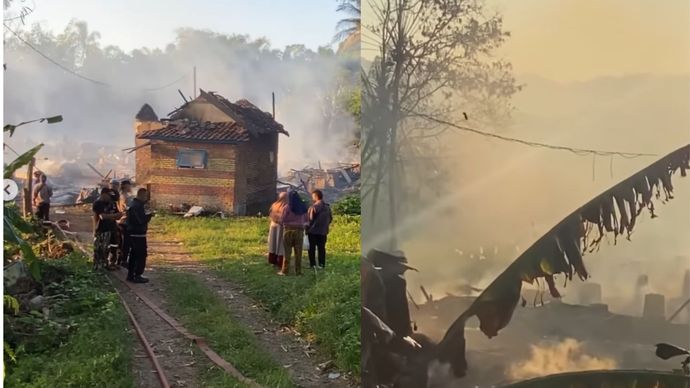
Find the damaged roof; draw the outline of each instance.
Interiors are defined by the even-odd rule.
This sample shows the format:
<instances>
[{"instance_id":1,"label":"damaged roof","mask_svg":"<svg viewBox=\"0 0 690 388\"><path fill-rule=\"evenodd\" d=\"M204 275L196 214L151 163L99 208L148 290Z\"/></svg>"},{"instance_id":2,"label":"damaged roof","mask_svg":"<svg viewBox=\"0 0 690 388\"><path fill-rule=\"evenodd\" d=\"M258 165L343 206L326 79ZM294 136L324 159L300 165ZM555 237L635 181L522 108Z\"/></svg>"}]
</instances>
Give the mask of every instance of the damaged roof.
<instances>
[{"instance_id":1,"label":"damaged roof","mask_svg":"<svg viewBox=\"0 0 690 388\"><path fill-rule=\"evenodd\" d=\"M246 99L242 99L233 103L218 94L200 89L200 95L197 99L202 99L210 103L237 122L254 136L273 133L281 133L289 136L289 133L284 129L283 125L274 120L273 116L269 113L263 111ZM170 118L174 120L182 117L185 105L196 102L194 99L170 114Z\"/></svg>"},{"instance_id":2,"label":"damaged roof","mask_svg":"<svg viewBox=\"0 0 690 388\"><path fill-rule=\"evenodd\" d=\"M166 141L193 142L225 144L237 144L246 142L250 140L249 132L242 126L235 122L221 122L215 123L209 122L201 123L183 119L179 120L167 121L166 126L159 129L145 131L136 136L138 139L161 140Z\"/></svg>"}]
</instances>

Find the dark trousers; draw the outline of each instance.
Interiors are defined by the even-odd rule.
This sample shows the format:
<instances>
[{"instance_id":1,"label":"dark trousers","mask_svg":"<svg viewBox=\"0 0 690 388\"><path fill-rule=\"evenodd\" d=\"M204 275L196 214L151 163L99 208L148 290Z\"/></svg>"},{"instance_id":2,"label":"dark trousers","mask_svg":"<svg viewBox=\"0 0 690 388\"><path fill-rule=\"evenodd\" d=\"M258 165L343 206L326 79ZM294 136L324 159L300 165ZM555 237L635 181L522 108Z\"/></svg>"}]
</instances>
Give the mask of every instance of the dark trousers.
<instances>
[{"instance_id":1,"label":"dark trousers","mask_svg":"<svg viewBox=\"0 0 690 388\"><path fill-rule=\"evenodd\" d=\"M147 254L147 241L146 237L131 237L130 235L131 248L128 265L128 279L137 276L141 276L144 272L146 264Z\"/></svg>"},{"instance_id":2,"label":"dark trousers","mask_svg":"<svg viewBox=\"0 0 690 388\"><path fill-rule=\"evenodd\" d=\"M325 246L327 241L327 236L325 235L308 234L309 247L308 252L309 260L311 268L312 267L316 266L316 254L318 250L318 263L320 267L325 267L326 252Z\"/></svg>"},{"instance_id":3,"label":"dark trousers","mask_svg":"<svg viewBox=\"0 0 690 388\"><path fill-rule=\"evenodd\" d=\"M120 226L120 252L119 263L125 265L128 263L129 256L131 251L131 238L125 227Z\"/></svg>"},{"instance_id":4,"label":"dark trousers","mask_svg":"<svg viewBox=\"0 0 690 388\"><path fill-rule=\"evenodd\" d=\"M35 215L37 219L44 221L49 221L49 217L50 205L49 203L42 203L37 206Z\"/></svg>"}]
</instances>

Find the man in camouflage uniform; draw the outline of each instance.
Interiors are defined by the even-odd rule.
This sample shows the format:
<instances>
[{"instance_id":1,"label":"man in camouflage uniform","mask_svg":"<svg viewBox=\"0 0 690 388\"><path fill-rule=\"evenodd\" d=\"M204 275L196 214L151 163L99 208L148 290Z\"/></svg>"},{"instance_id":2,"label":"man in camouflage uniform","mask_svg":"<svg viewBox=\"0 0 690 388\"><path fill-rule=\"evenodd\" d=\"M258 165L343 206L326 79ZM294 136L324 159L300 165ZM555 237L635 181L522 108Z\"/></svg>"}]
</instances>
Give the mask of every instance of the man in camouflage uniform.
<instances>
[{"instance_id":1,"label":"man in camouflage uniform","mask_svg":"<svg viewBox=\"0 0 690 388\"><path fill-rule=\"evenodd\" d=\"M103 188L97 201L95 201L92 208L94 215L94 270L96 270L108 267L108 260L110 253L110 247L113 237L116 232L116 221L123 215L117 211L117 208L110 195L111 191L109 188Z\"/></svg>"}]
</instances>

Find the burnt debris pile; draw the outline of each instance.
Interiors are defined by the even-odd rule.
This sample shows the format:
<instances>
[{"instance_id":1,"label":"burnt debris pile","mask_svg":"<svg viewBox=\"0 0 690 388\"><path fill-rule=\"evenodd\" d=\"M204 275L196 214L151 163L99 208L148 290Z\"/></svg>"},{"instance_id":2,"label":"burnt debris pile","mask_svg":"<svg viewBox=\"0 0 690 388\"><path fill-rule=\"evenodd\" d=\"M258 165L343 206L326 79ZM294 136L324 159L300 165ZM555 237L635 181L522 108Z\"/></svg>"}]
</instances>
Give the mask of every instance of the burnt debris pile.
<instances>
[{"instance_id":1,"label":"burnt debris pile","mask_svg":"<svg viewBox=\"0 0 690 388\"><path fill-rule=\"evenodd\" d=\"M349 164L339 163L330 168L322 168L320 162L318 168L306 167L300 170L292 169L283 177L279 178L279 191L284 191L290 189L296 190L305 193L310 193L317 189L321 190L324 194L324 198L327 202L332 203L345 196L359 191L360 187L361 172L359 164Z\"/></svg>"}]
</instances>

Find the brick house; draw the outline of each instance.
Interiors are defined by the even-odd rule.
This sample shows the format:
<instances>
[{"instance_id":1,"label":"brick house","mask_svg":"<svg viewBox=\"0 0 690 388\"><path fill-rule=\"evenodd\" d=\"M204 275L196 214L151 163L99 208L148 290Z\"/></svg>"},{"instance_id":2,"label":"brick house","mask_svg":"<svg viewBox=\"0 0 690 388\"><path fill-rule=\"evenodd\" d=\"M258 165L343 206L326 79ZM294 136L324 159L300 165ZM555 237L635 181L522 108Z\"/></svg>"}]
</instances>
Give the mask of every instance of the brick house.
<instances>
[{"instance_id":1,"label":"brick house","mask_svg":"<svg viewBox=\"0 0 690 388\"><path fill-rule=\"evenodd\" d=\"M184 204L203 206L206 210L222 211L228 214L249 215L266 212L276 197L278 138L279 134L289 135L282 125L276 122L271 114L264 112L245 99L233 103L214 93L201 90L200 95L169 114L169 118L159 120L152 108L146 103L135 117L136 182L150 189L152 207L161 209Z\"/></svg>"}]
</instances>

